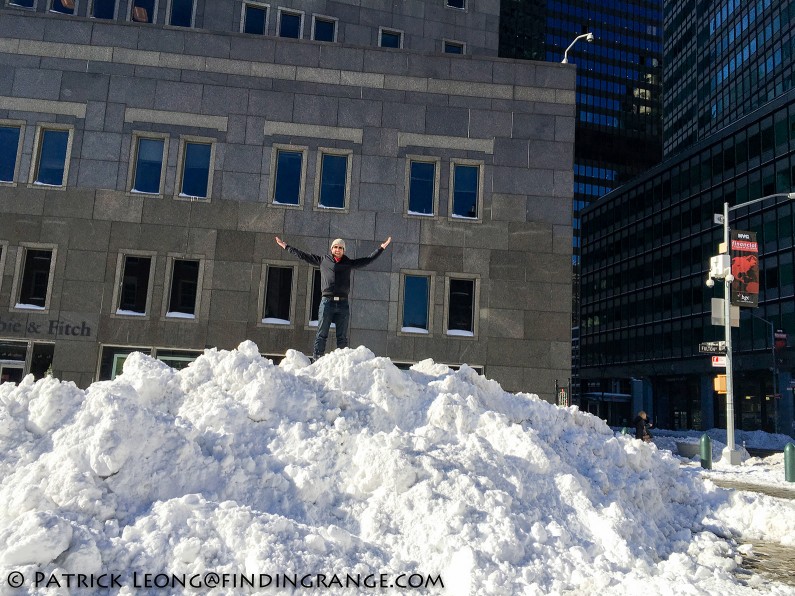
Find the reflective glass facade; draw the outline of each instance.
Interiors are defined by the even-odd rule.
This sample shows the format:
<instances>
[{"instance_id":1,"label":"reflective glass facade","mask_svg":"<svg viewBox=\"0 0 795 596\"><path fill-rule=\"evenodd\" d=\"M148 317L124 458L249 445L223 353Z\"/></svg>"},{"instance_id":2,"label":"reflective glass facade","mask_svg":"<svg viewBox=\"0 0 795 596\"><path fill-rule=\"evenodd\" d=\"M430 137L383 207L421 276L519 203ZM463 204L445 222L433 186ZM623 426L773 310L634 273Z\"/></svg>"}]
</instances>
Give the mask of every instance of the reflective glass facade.
<instances>
[{"instance_id":1,"label":"reflective glass facade","mask_svg":"<svg viewBox=\"0 0 795 596\"><path fill-rule=\"evenodd\" d=\"M583 392L599 388L604 378L649 378L654 394L657 420L670 428L709 428L726 423L720 394L712 394L710 381L715 372L708 357L699 353L699 343L723 339L723 327L711 325L711 298L723 298L722 283L710 289L705 284L709 258L718 253L718 245L723 239L723 227L714 221L714 214L722 213L724 200L733 206L776 193L795 191L795 91L790 91L743 119L672 158L609 195L582 214L583 237L581 299L581 371ZM763 428L792 400L791 392L779 399L771 398L773 392L771 371L772 327L795 335L795 205L789 200L771 200L732 212L730 228L756 232L759 243L760 283L760 307L742 309L740 328L734 331L735 383L738 413L737 428L748 430ZM781 377L790 378L795 361L785 350L778 354Z\"/></svg>"},{"instance_id":2,"label":"reflective glass facade","mask_svg":"<svg viewBox=\"0 0 795 596\"><path fill-rule=\"evenodd\" d=\"M665 0L664 103L664 153L668 155L686 148L795 87L795 70L792 57L795 50L795 0L715 0L703 2Z\"/></svg>"}]
</instances>

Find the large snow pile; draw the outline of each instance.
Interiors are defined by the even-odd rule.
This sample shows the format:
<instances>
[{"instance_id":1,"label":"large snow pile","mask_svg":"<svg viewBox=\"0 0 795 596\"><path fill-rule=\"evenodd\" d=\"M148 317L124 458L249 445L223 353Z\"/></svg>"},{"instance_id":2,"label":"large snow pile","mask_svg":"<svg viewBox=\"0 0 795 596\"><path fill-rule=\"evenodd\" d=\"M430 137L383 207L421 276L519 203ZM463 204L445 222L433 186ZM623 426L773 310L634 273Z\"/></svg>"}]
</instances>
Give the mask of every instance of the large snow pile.
<instances>
[{"instance_id":1,"label":"large snow pile","mask_svg":"<svg viewBox=\"0 0 795 596\"><path fill-rule=\"evenodd\" d=\"M752 593L733 575L739 559L733 537L752 528L760 538L782 542L795 534L795 515L763 500L738 501L685 469L670 453L614 433L599 419L573 408L561 409L528 394L510 394L465 366L456 372L427 360L404 372L364 348L337 350L311 366L303 354L290 352L278 367L260 356L255 344L246 341L233 351L210 350L180 372L142 354L131 354L115 381L94 383L86 392L51 378L0 385L0 589L19 594L69 586L72 593L93 593L113 579L112 593L172 593L185 592L235 594L273 590L281 592L320 586L324 593L372 593L372 584L420 586L418 593L483 594L616 593ZM774 583L768 593L793 593Z\"/></svg>"}]
</instances>

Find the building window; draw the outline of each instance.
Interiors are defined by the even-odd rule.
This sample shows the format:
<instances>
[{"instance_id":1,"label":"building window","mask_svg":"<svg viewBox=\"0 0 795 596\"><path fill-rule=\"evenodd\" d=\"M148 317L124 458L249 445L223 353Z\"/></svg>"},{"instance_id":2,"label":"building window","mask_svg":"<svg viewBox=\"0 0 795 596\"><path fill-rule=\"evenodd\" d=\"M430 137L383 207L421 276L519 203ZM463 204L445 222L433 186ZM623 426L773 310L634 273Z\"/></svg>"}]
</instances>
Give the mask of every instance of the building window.
<instances>
[{"instance_id":1,"label":"building window","mask_svg":"<svg viewBox=\"0 0 795 596\"><path fill-rule=\"evenodd\" d=\"M130 191L149 194L161 194L162 190L165 171L163 167L165 160L165 137L153 138L135 135L133 136L134 150L134 158L131 163L134 169Z\"/></svg>"},{"instance_id":2,"label":"building window","mask_svg":"<svg viewBox=\"0 0 795 596\"><path fill-rule=\"evenodd\" d=\"M318 206L328 208L345 209L347 205L347 189L349 185L349 169L348 164L349 154L341 154L329 153L321 151L319 155L320 163L320 169L318 199Z\"/></svg>"},{"instance_id":3,"label":"building window","mask_svg":"<svg viewBox=\"0 0 795 596\"><path fill-rule=\"evenodd\" d=\"M443 52L449 54L465 54L465 44L462 42L447 40L443 40Z\"/></svg>"},{"instance_id":4,"label":"building window","mask_svg":"<svg viewBox=\"0 0 795 596\"><path fill-rule=\"evenodd\" d=\"M262 35L266 34L267 29L268 5L251 3L244 3L242 14L241 32L251 34Z\"/></svg>"},{"instance_id":5,"label":"building window","mask_svg":"<svg viewBox=\"0 0 795 596\"><path fill-rule=\"evenodd\" d=\"M51 248L35 247L21 247L18 259L17 275L19 291L15 292L16 300L14 308L23 309L45 310L48 308L51 289L50 282L53 276L53 270L55 262L55 250Z\"/></svg>"},{"instance_id":6,"label":"building window","mask_svg":"<svg viewBox=\"0 0 795 596\"><path fill-rule=\"evenodd\" d=\"M117 307L115 315L143 316L148 312L151 299L152 276L154 272L152 265L153 255L121 254L119 258L119 278L117 282L118 294L116 302Z\"/></svg>"},{"instance_id":7,"label":"building window","mask_svg":"<svg viewBox=\"0 0 795 596\"><path fill-rule=\"evenodd\" d=\"M115 18L116 0L93 0L90 16L94 18L111 20Z\"/></svg>"},{"instance_id":8,"label":"building window","mask_svg":"<svg viewBox=\"0 0 795 596\"><path fill-rule=\"evenodd\" d=\"M410 333L429 334L431 327L431 311L430 307L431 285L431 275L405 274L403 278L401 333Z\"/></svg>"},{"instance_id":9,"label":"building window","mask_svg":"<svg viewBox=\"0 0 795 596\"><path fill-rule=\"evenodd\" d=\"M197 304L199 295L200 267L201 261L192 259L174 258L171 261L171 275L168 308L165 316L172 318L196 318Z\"/></svg>"},{"instance_id":10,"label":"building window","mask_svg":"<svg viewBox=\"0 0 795 596\"><path fill-rule=\"evenodd\" d=\"M466 0L446 0L446 6L452 8L460 9L462 10L466 9Z\"/></svg>"},{"instance_id":11,"label":"building window","mask_svg":"<svg viewBox=\"0 0 795 596\"><path fill-rule=\"evenodd\" d=\"M16 341L0 341L0 383L10 382L15 383L20 383L26 374L32 374L36 380L43 378L51 367L54 350L54 343L46 342ZM29 366L25 365L29 361Z\"/></svg>"},{"instance_id":12,"label":"building window","mask_svg":"<svg viewBox=\"0 0 795 596\"><path fill-rule=\"evenodd\" d=\"M451 278L448 280L448 295L446 335L467 336L475 336L476 279Z\"/></svg>"},{"instance_id":13,"label":"building window","mask_svg":"<svg viewBox=\"0 0 795 596\"><path fill-rule=\"evenodd\" d=\"M35 8L35 0L9 0L8 5L13 7L28 8Z\"/></svg>"},{"instance_id":14,"label":"building window","mask_svg":"<svg viewBox=\"0 0 795 596\"><path fill-rule=\"evenodd\" d=\"M112 380L123 372L123 366L128 356L134 352L141 352L147 355L151 355L151 348L147 347L113 346L103 346L101 353L98 380Z\"/></svg>"},{"instance_id":15,"label":"building window","mask_svg":"<svg viewBox=\"0 0 795 596\"><path fill-rule=\"evenodd\" d=\"M278 22L277 30L280 37L300 39L302 37L303 19L303 12L298 12L288 11L283 9L279 9Z\"/></svg>"},{"instance_id":16,"label":"building window","mask_svg":"<svg viewBox=\"0 0 795 596\"><path fill-rule=\"evenodd\" d=\"M313 14L312 39L317 41L332 42L336 42L337 30L337 19Z\"/></svg>"},{"instance_id":17,"label":"building window","mask_svg":"<svg viewBox=\"0 0 795 596\"><path fill-rule=\"evenodd\" d=\"M263 314L262 323L276 325L290 325L292 321L292 302L294 277L294 268L290 266L284 266L269 264L265 266L265 280L263 302Z\"/></svg>"},{"instance_id":18,"label":"building window","mask_svg":"<svg viewBox=\"0 0 795 596\"><path fill-rule=\"evenodd\" d=\"M454 162L452 166L451 179L451 216L455 218L480 219L481 184L480 164L468 162Z\"/></svg>"},{"instance_id":19,"label":"building window","mask_svg":"<svg viewBox=\"0 0 795 596\"><path fill-rule=\"evenodd\" d=\"M38 185L65 186L68 170L68 157L71 146L71 130L66 129L42 128L37 131L36 163L33 172L33 183Z\"/></svg>"},{"instance_id":20,"label":"building window","mask_svg":"<svg viewBox=\"0 0 795 596\"><path fill-rule=\"evenodd\" d=\"M156 12L157 0L132 0L130 19L135 22L148 23L153 23Z\"/></svg>"},{"instance_id":21,"label":"building window","mask_svg":"<svg viewBox=\"0 0 795 596\"><path fill-rule=\"evenodd\" d=\"M20 139L22 138L22 125L13 125L0 123L0 183L13 183L17 177L17 169L19 162L21 147Z\"/></svg>"},{"instance_id":22,"label":"building window","mask_svg":"<svg viewBox=\"0 0 795 596\"><path fill-rule=\"evenodd\" d=\"M173 26L184 27L193 27L194 5L194 0L171 0L171 12L169 24Z\"/></svg>"},{"instance_id":23,"label":"building window","mask_svg":"<svg viewBox=\"0 0 795 596\"><path fill-rule=\"evenodd\" d=\"M381 28L379 30L379 46L386 48L403 48L403 34L401 31Z\"/></svg>"},{"instance_id":24,"label":"building window","mask_svg":"<svg viewBox=\"0 0 795 596\"><path fill-rule=\"evenodd\" d=\"M25 375L25 364L27 359L28 347L28 342L24 341L0 341L0 384L5 383L15 383L19 384L23 379Z\"/></svg>"},{"instance_id":25,"label":"building window","mask_svg":"<svg viewBox=\"0 0 795 596\"><path fill-rule=\"evenodd\" d=\"M58 13L71 15L75 13L75 0L51 0L50 11Z\"/></svg>"},{"instance_id":26,"label":"building window","mask_svg":"<svg viewBox=\"0 0 795 596\"><path fill-rule=\"evenodd\" d=\"M211 188L212 176L213 145L212 141L193 139L184 139L181 146L180 165L179 171L181 172L179 187L179 196L187 198L209 198L209 192Z\"/></svg>"},{"instance_id":27,"label":"building window","mask_svg":"<svg viewBox=\"0 0 795 596\"><path fill-rule=\"evenodd\" d=\"M163 362L173 369L178 370L182 370L204 353L200 351L183 350L155 349L155 358Z\"/></svg>"},{"instance_id":28,"label":"building window","mask_svg":"<svg viewBox=\"0 0 795 596\"><path fill-rule=\"evenodd\" d=\"M426 216L435 214L438 196L438 160L430 161L426 159L408 157L407 187L408 191L407 206L408 214Z\"/></svg>"},{"instance_id":29,"label":"building window","mask_svg":"<svg viewBox=\"0 0 795 596\"><path fill-rule=\"evenodd\" d=\"M274 146L271 170L271 199L274 204L295 206L300 205L304 190L305 168L305 148L289 146Z\"/></svg>"}]
</instances>

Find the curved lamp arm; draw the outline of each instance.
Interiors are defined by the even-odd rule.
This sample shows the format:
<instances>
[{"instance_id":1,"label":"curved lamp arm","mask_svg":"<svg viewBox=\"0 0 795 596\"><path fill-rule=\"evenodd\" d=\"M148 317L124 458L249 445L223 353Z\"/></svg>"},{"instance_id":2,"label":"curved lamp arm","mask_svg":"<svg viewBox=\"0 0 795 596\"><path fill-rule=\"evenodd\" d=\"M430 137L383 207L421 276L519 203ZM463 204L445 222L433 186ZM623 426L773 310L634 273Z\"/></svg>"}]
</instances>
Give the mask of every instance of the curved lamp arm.
<instances>
[{"instance_id":1,"label":"curved lamp arm","mask_svg":"<svg viewBox=\"0 0 795 596\"><path fill-rule=\"evenodd\" d=\"M586 39L589 43L594 41L594 34L589 32L581 35L577 36L565 50L563 60L560 62L564 64L568 63L568 59L567 57L568 53L577 42L582 39Z\"/></svg>"}]
</instances>

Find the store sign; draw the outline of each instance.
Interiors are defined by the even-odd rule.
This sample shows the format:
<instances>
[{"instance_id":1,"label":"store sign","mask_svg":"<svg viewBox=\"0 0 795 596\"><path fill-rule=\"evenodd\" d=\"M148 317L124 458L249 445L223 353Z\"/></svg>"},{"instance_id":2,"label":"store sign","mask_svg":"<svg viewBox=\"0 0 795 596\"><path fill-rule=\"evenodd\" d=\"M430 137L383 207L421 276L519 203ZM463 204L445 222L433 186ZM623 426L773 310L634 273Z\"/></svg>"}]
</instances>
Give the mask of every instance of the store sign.
<instances>
[{"instance_id":1,"label":"store sign","mask_svg":"<svg viewBox=\"0 0 795 596\"><path fill-rule=\"evenodd\" d=\"M0 315L0 336L17 336L41 338L64 338L73 339L94 337L97 325L95 321L63 319L44 319L44 318L8 315Z\"/></svg>"},{"instance_id":2,"label":"store sign","mask_svg":"<svg viewBox=\"0 0 795 596\"><path fill-rule=\"evenodd\" d=\"M755 232L732 230L730 244L731 266L731 272L734 279L731 285L731 304L743 307L754 307L758 306L759 286L758 245Z\"/></svg>"}]
</instances>

